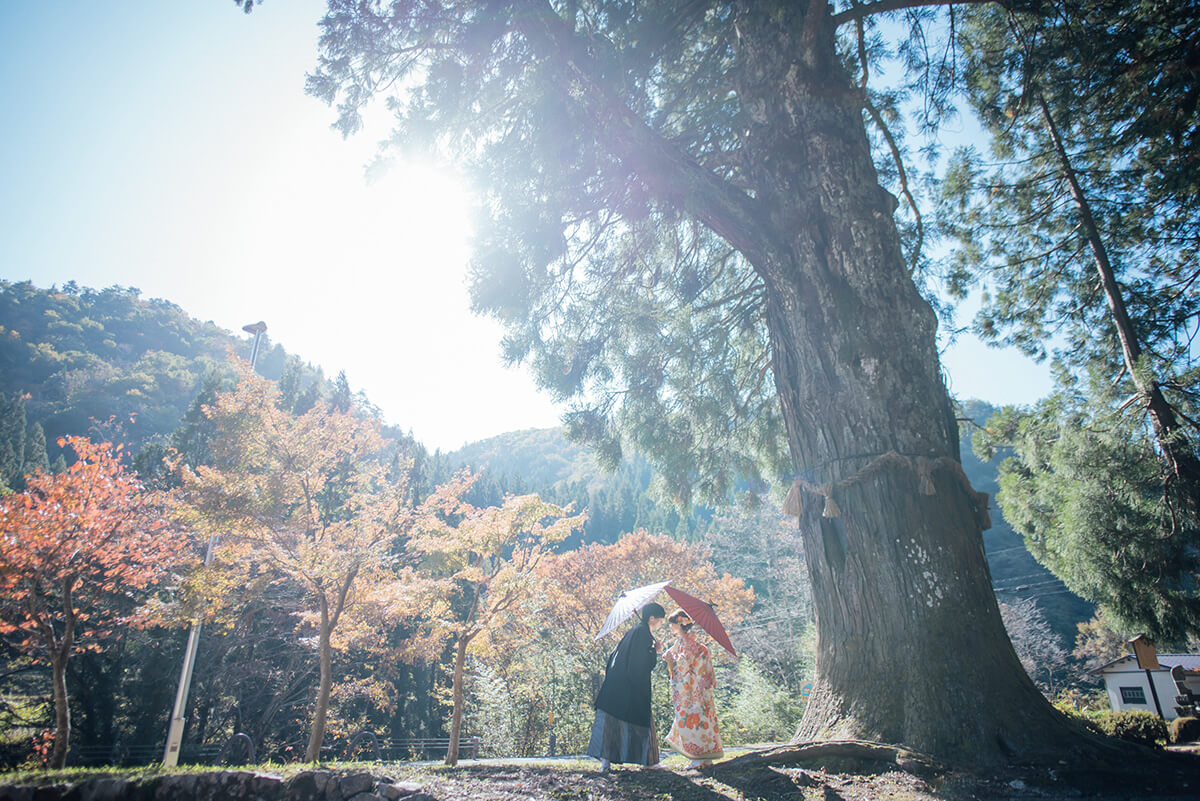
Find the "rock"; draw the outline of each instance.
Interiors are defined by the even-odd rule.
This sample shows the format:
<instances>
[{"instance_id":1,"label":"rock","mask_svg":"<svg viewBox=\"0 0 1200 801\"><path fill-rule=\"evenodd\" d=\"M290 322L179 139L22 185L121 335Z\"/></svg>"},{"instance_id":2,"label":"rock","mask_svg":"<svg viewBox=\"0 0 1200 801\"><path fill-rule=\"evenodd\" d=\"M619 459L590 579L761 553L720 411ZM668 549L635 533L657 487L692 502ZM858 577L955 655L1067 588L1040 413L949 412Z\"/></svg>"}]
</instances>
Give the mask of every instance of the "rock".
<instances>
[{"instance_id":1,"label":"rock","mask_svg":"<svg viewBox=\"0 0 1200 801\"><path fill-rule=\"evenodd\" d=\"M358 772L341 775L338 779L338 799L349 799L362 794L370 792L375 786L375 779L373 775L367 772ZM331 801L337 801L327 789L326 796Z\"/></svg>"},{"instance_id":2,"label":"rock","mask_svg":"<svg viewBox=\"0 0 1200 801\"><path fill-rule=\"evenodd\" d=\"M152 797L155 801L181 801L185 799L191 800L200 797L199 776L195 774L175 774L162 777L153 788Z\"/></svg>"},{"instance_id":3,"label":"rock","mask_svg":"<svg viewBox=\"0 0 1200 801\"><path fill-rule=\"evenodd\" d=\"M239 771L227 774L226 779L222 784L222 794L214 801L224 801L224 798L236 798L240 801L272 801L280 797L283 784L282 777L276 775L249 771Z\"/></svg>"},{"instance_id":4,"label":"rock","mask_svg":"<svg viewBox=\"0 0 1200 801\"><path fill-rule=\"evenodd\" d=\"M290 801L321 801L324 797L324 791L329 779L328 774L320 771L304 771L294 775L283 783L283 796Z\"/></svg>"},{"instance_id":5,"label":"rock","mask_svg":"<svg viewBox=\"0 0 1200 801\"><path fill-rule=\"evenodd\" d=\"M1026 787L1025 783L1019 779L1014 779L1007 784L1011 789L1019 791L1024 790Z\"/></svg>"},{"instance_id":6,"label":"rock","mask_svg":"<svg viewBox=\"0 0 1200 801\"><path fill-rule=\"evenodd\" d=\"M64 801L126 801L130 793L129 782L124 779L116 778L100 778L80 783L64 796Z\"/></svg>"},{"instance_id":7,"label":"rock","mask_svg":"<svg viewBox=\"0 0 1200 801\"><path fill-rule=\"evenodd\" d=\"M60 801L67 788L61 785L44 785L34 788L32 797L34 801Z\"/></svg>"},{"instance_id":8,"label":"rock","mask_svg":"<svg viewBox=\"0 0 1200 801\"><path fill-rule=\"evenodd\" d=\"M377 789L377 792L389 801L396 801L407 796L411 796L422 791L424 786L411 782L394 782L392 783L381 783Z\"/></svg>"},{"instance_id":9,"label":"rock","mask_svg":"<svg viewBox=\"0 0 1200 801\"><path fill-rule=\"evenodd\" d=\"M374 793L364 792L351 797L347 801L388 801L382 796Z\"/></svg>"}]
</instances>

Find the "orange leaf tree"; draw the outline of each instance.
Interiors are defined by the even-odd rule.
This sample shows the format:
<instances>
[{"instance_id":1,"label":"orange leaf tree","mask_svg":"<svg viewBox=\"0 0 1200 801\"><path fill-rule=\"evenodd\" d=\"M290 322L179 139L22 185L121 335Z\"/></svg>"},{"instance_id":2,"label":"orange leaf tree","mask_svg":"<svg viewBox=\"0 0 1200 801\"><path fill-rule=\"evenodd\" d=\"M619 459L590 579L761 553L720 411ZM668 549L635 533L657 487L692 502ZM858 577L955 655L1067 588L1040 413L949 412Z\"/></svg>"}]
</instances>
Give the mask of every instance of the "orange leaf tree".
<instances>
[{"instance_id":1,"label":"orange leaf tree","mask_svg":"<svg viewBox=\"0 0 1200 801\"><path fill-rule=\"evenodd\" d=\"M594 638L622 590L669 579L674 586L711 603L726 626L742 622L753 604L753 593L740 578L718 574L712 562L712 555L707 547L678 541L664 535L639 530L623 535L614 545L592 544L561 555L543 565L553 591L547 617L565 637L571 648L583 659L607 653L615 644L615 639L597 642ZM671 602L664 594L656 600L669 608Z\"/></svg>"},{"instance_id":2,"label":"orange leaf tree","mask_svg":"<svg viewBox=\"0 0 1200 801\"><path fill-rule=\"evenodd\" d=\"M443 504L438 515L423 516L407 546L424 557L419 571L414 571L412 587L424 587L418 595L424 599L424 619L434 635L430 641L453 642L453 704L446 764L456 765L464 705L463 681L466 658L471 645L496 636L509 622L520 621L525 604L539 593L542 579L537 567L550 555L547 548L563 541L571 532L582 527L585 517L541 500L537 495L507 497L500 507L477 508L459 500ZM442 488L449 498L460 498L474 479L462 473Z\"/></svg>"},{"instance_id":3,"label":"orange leaf tree","mask_svg":"<svg viewBox=\"0 0 1200 801\"><path fill-rule=\"evenodd\" d=\"M226 571L274 572L280 582L290 582L302 588L308 604L299 612L303 626L316 632L319 679L305 761L318 760L326 727L333 676L333 652L353 637L372 634L361 622L365 609L385 602L397 580L392 544L411 522L415 513L409 498L407 466L397 466L375 420L364 420L319 401L308 411L298 416L277 407L277 387L239 362L240 380L234 391L221 394L206 411L214 425L213 465L181 469L186 500L197 527L223 539L218 559Z\"/></svg>"},{"instance_id":4,"label":"orange leaf tree","mask_svg":"<svg viewBox=\"0 0 1200 801\"><path fill-rule=\"evenodd\" d=\"M8 635L19 649L51 664L55 733L49 764L56 769L64 765L71 733L66 681L66 665L73 652L99 648L115 629L130 622L136 602L146 589L158 583L187 553L187 539L171 527L163 514L168 497L145 490L135 474L120 464L120 446L91 442L82 436L60 439L59 446L72 448L77 460L65 473L37 472L26 477L26 491L0 498L0 634Z\"/></svg>"}]
</instances>

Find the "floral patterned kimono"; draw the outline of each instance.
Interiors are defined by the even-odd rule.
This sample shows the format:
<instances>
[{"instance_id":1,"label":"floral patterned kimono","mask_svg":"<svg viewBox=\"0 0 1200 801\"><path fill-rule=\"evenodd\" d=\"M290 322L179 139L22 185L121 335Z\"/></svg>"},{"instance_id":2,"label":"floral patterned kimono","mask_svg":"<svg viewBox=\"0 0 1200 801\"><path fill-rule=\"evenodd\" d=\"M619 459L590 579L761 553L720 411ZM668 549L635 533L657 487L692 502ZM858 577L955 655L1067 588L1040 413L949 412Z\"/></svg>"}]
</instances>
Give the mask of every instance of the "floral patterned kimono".
<instances>
[{"instance_id":1,"label":"floral patterned kimono","mask_svg":"<svg viewBox=\"0 0 1200 801\"><path fill-rule=\"evenodd\" d=\"M723 754L713 694L715 676L708 648L699 642L693 633L684 632L678 643L661 655L670 669L674 713L673 724L666 740L669 746L692 760L700 761L719 759Z\"/></svg>"}]
</instances>

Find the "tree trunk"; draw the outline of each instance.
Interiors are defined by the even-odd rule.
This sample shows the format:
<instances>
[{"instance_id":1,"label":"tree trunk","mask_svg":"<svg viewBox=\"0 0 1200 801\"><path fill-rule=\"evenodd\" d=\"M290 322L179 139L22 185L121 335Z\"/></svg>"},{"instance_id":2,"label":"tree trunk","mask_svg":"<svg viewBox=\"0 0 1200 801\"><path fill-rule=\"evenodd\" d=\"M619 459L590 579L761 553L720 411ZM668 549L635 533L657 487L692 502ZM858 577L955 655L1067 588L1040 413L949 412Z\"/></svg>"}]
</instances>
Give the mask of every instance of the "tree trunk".
<instances>
[{"instance_id":1,"label":"tree trunk","mask_svg":"<svg viewBox=\"0 0 1200 801\"><path fill-rule=\"evenodd\" d=\"M807 492L800 522L815 602L818 640L815 688L795 739L860 739L902 744L952 762L1000 762L1055 753L1092 741L1050 706L1025 674L1003 629L982 544L979 501L959 472L957 424L938 364L935 315L908 275L893 217L896 200L880 186L872 162L857 89L839 63L824 4L815 1L808 12L826 17L822 26L808 26L800 3L770 16L754 3L736 11L746 65L739 92L750 114L743 142L756 199L773 237L750 262L764 279L773 371L797 475L811 487L830 487L831 504L820 493Z\"/></svg>"},{"instance_id":2,"label":"tree trunk","mask_svg":"<svg viewBox=\"0 0 1200 801\"><path fill-rule=\"evenodd\" d=\"M74 647L74 631L76 624L73 593L75 578L67 575L61 581L64 626L61 639L55 639L52 624L46 623L46 641L49 646L52 671L52 688L55 718L55 729L54 742L48 765L52 769L64 768L68 751L71 726L70 718L69 699L67 694L66 673L67 662Z\"/></svg>"},{"instance_id":3,"label":"tree trunk","mask_svg":"<svg viewBox=\"0 0 1200 801\"><path fill-rule=\"evenodd\" d=\"M469 641L466 637L460 637L456 643L453 677L453 706L449 737L449 744L444 763L449 766L456 766L458 759L458 750L461 733L461 725L463 714L464 695L463 690L463 678L466 652Z\"/></svg>"},{"instance_id":4,"label":"tree trunk","mask_svg":"<svg viewBox=\"0 0 1200 801\"><path fill-rule=\"evenodd\" d=\"M328 605L323 596L320 604L321 618L319 636L319 658L320 674L313 721L305 757L306 763L319 761L321 748L325 731L332 680L331 651L331 628Z\"/></svg>"},{"instance_id":5,"label":"tree trunk","mask_svg":"<svg viewBox=\"0 0 1200 801\"><path fill-rule=\"evenodd\" d=\"M70 732L70 716L66 680L66 655L56 651L52 657L52 687L55 724L54 742L48 763L49 769L60 769L64 767L68 751Z\"/></svg>"},{"instance_id":6,"label":"tree trunk","mask_svg":"<svg viewBox=\"0 0 1200 801\"><path fill-rule=\"evenodd\" d=\"M1035 90L1035 97L1061 169L1080 217L1083 233L1088 243L1119 342L1125 367L1133 384L1143 399L1164 463L1166 484L1182 482L1178 496L1193 517L1199 512L1197 490L1200 486L1200 461L1191 448L1176 416L1175 411L1165 396L1152 370L1142 363L1142 345L1128 311L1102 236L1052 114L1043 96Z\"/></svg>"}]
</instances>

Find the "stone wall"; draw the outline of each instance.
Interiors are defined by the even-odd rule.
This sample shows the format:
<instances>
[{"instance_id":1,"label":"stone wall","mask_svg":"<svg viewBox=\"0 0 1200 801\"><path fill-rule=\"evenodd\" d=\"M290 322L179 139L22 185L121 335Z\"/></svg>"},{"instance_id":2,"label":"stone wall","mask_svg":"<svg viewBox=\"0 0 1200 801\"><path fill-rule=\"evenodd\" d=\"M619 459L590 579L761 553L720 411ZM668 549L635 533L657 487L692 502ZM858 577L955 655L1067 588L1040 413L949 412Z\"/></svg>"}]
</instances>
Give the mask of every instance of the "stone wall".
<instances>
[{"instance_id":1,"label":"stone wall","mask_svg":"<svg viewBox=\"0 0 1200 801\"><path fill-rule=\"evenodd\" d=\"M53 784L0 785L0 801L437 801L416 784L396 781L364 771L307 770L287 777L268 773L245 771L231 771L132 777L105 777Z\"/></svg>"}]
</instances>

